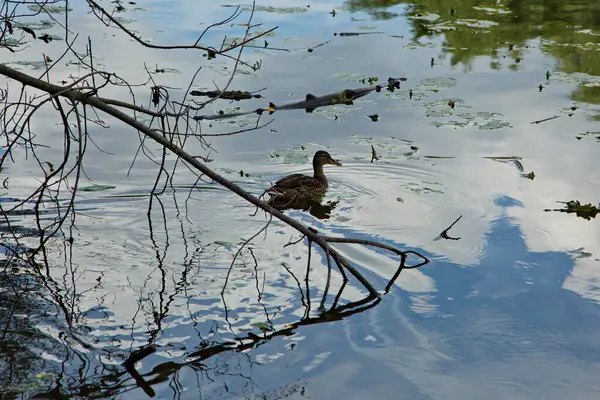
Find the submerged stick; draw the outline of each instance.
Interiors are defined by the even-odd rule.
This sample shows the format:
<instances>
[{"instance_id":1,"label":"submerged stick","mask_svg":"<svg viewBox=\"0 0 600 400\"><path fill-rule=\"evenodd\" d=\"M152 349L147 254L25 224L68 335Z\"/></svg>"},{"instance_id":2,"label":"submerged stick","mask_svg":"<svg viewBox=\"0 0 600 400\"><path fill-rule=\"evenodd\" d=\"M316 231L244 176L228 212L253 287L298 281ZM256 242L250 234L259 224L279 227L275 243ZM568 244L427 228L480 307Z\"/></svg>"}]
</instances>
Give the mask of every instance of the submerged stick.
<instances>
[{"instance_id":1,"label":"submerged stick","mask_svg":"<svg viewBox=\"0 0 600 400\"><path fill-rule=\"evenodd\" d=\"M313 112L316 108L340 104L352 105L353 101L366 95L374 91L379 92L385 88L391 92L400 88L400 82L408 80L405 78L393 78L389 77L387 81L387 85L373 85L368 87L352 89L348 89L320 96L316 96L312 94L307 94L304 100L298 101L277 106L273 102L269 103L268 107L245 111L226 113L221 112L213 115L201 115L192 117L197 121L206 120L215 120L236 117L255 113L260 115L267 110L270 115L276 111L298 109L303 109L309 113Z\"/></svg>"}]
</instances>

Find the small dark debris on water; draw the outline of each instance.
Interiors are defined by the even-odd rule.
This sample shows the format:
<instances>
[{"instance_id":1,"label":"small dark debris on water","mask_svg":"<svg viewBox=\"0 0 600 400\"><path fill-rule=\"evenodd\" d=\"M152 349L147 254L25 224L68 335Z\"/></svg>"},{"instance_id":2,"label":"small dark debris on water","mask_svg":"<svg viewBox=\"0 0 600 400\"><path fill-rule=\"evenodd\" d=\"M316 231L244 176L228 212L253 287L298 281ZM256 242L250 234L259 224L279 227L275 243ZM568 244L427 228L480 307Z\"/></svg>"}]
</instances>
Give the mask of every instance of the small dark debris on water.
<instances>
[{"instance_id":1,"label":"small dark debris on water","mask_svg":"<svg viewBox=\"0 0 600 400\"><path fill-rule=\"evenodd\" d=\"M521 162L517 159L514 159L512 160L514 164L521 173L525 172L524 171L524 168Z\"/></svg>"},{"instance_id":2,"label":"small dark debris on water","mask_svg":"<svg viewBox=\"0 0 600 400\"><path fill-rule=\"evenodd\" d=\"M44 35L38 37L38 39L44 41L46 43L48 43L53 40L53 37L49 36L48 34L44 34Z\"/></svg>"},{"instance_id":3,"label":"small dark debris on water","mask_svg":"<svg viewBox=\"0 0 600 400\"><path fill-rule=\"evenodd\" d=\"M367 77L369 78L364 78L359 81L364 84L367 83L370 85L372 85L378 81L380 79L377 77Z\"/></svg>"},{"instance_id":4,"label":"small dark debris on water","mask_svg":"<svg viewBox=\"0 0 600 400\"><path fill-rule=\"evenodd\" d=\"M215 91L202 91L194 90L189 92L191 96L205 96L211 98L219 97L219 98L227 100L233 100L237 101L254 98L262 98L261 94L253 94L247 91Z\"/></svg>"},{"instance_id":5,"label":"small dark debris on water","mask_svg":"<svg viewBox=\"0 0 600 400\"><path fill-rule=\"evenodd\" d=\"M573 111L577 110L578 108L578 107L574 105L569 108Z\"/></svg>"},{"instance_id":6,"label":"small dark debris on water","mask_svg":"<svg viewBox=\"0 0 600 400\"><path fill-rule=\"evenodd\" d=\"M373 145L371 145L371 149L372 153L371 162L372 163L375 161L379 160L379 157L378 157L375 149Z\"/></svg>"},{"instance_id":7,"label":"small dark debris on water","mask_svg":"<svg viewBox=\"0 0 600 400\"><path fill-rule=\"evenodd\" d=\"M374 122L378 121L379 117L378 114L374 114L370 115L367 115L368 119L369 118Z\"/></svg>"},{"instance_id":8,"label":"small dark debris on water","mask_svg":"<svg viewBox=\"0 0 600 400\"><path fill-rule=\"evenodd\" d=\"M448 102L448 106L452 108L453 110L455 107L456 102L453 100L449 100Z\"/></svg>"},{"instance_id":9,"label":"small dark debris on water","mask_svg":"<svg viewBox=\"0 0 600 400\"><path fill-rule=\"evenodd\" d=\"M561 116L554 116L546 118L540 120L532 121L531 124L537 124L559 118Z\"/></svg>"},{"instance_id":10,"label":"small dark debris on water","mask_svg":"<svg viewBox=\"0 0 600 400\"><path fill-rule=\"evenodd\" d=\"M522 177L527 179L534 180L535 176L535 174L533 171L527 174L521 174Z\"/></svg>"},{"instance_id":11,"label":"small dark debris on water","mask_svg":"<svg viewBox=\"0 0 600 400\"><path fill-rule=\"evenodd\" d=\"M36 38L36 34L35 33L31 28L25 27L21 27L22 30L30 34L34 39ZM11 25L10 30L9 28L11 35L13 32L12 26Z\"/></svg>"},{"instance_id":12,"label":"small dark debris on water","mask_svg":"<svg viewBox=\"0 0 600 400\"><path fill-rule=\"evenodd\" d=\"M587 132L582 133L574 137L578 140L582 140L585 137L590 137L595 139L600 142L600 137L599 132L585 131Z\"/></svg>"},{"instance_id":13,"label":"small dark debris on water","mask_svg":"<svg viewBox=\"0 0 600 400\"><path fill-rule=\"evenodd\" d=\"M442 231L438 237L434 240L438 240L441 238L448 240L459 240L462 238L460 237L450 237L448 234L449 230L462 218L462 215L460 215L449 227Z\"/></svg>"},{"instance_id":14,"label":"small dark debris on water","mask_svg":"<svg viewBox=\"0 0 600 400\"><path fill-rule=\"evenodd\" d=\"M330 41L331 43L331 40L327 40L329 41L326 41L317 45L316 45L311 48L307 49L308 52L312 52L316 49L329 43Z\"/></svg>"},{"instance_id":15,"label":"small dark debris on water","mask_svg":"<svg viewBox=\"0 0 600 400\"><path fill-rule=\"evenodd\" d=\"M572 201L566 202L560 202L565 204L567 208L559 209L544 209L545 212L549 212L552 211L556 212L573 213L578 217L585 219L589 221L597 215L599 211L598 207L590 203L582 204L578 201Z\"/></svg>"},{"instance_id":16,"label":"small dark debris on water","mask_svg":"<svg viewBox=\"0 0 600 400\"><path fill-rule=\"evenodd\" d=\"M418 151L419 148L418 147L413 145L414 146L410 146L410 149L414 151Z\"/></svg>"},{"instance_id":17,"label":"small dark debris on water","mask_svg":"<svg viewBox=\"0 0 600 400\"><path fill-rule=\"evenodd\" d=\"M539 92L542 92L543 88L544 88L542 84L541 84L538 86Z\"/></svg>"},{"instance_id":18,"label":"small dark debris on water","mask_svg":"<svg viewBox=\"0 0 600 400\"><path fill-rule=\"evenodd\" d=\"M401 81L405 81L408 79L406 78L399 78L395 79L395 78L390 77L388 78L388 82L387 89L391 92L393 92L395 88L396 89L400 89L400 83Z\"/></svg>"},{"instance_id":19,"label":"small dark debris on water","mask_svg":"<svg viewBox=\"0 0 600 400\"><path fill-rule=\"evenodd\" d=\"M382 34L385 32L341 32L339 33L334 33L334 36L346 37L353 36L367 35L374 34Z\"/></svg>"},{"instance_id":20,"label":"small dark debris on water","mask_svg":"<svg viewBox=\"0 0 600 400\"><path fill-rule=\"evenodd\" d=\"M157 107L160 101L160 88L157 86L155 86L151 88L152 104L156 107Z\"/></svg>"}]
</instances>

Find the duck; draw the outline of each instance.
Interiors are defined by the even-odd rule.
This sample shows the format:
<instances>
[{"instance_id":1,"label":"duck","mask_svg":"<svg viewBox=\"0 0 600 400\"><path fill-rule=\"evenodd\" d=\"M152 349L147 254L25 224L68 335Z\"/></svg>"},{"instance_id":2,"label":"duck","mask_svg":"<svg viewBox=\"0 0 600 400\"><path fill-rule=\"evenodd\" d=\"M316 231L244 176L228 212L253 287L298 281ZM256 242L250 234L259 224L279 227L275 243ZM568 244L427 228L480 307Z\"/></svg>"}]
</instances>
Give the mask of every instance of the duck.
<instances>
[{"instance_id":1,"label":"duck","mask_svg":"<svg viewBox=\"0 0 600 400\"><path fill-rule=\"evenodd\" d=\"M323 170L323 165L331 165L342 166L342 163L334 159L327 151L319 150L314 154L313 161L313 167L314 175L310 176L298 173L286 176L280 179L271 187L266 192L270 197L269 203L276 208L289 208L289 203L301 202L324 194L328 188L328 182Z\"/></svg>"}]
</instances>

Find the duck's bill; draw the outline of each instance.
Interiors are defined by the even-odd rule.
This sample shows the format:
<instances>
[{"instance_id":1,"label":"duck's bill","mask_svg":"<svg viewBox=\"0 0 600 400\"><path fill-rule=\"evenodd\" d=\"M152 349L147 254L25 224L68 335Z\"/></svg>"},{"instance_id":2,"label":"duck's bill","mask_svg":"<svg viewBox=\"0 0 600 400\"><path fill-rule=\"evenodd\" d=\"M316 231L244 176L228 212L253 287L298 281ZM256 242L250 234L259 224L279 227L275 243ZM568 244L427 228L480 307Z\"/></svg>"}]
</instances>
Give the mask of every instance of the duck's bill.
<instances>
[{"instance_id":1,"label":"duck's bill","mask_svg":"<svg viewBox=\"0 0 600 400\"><path fill-rule=\"evenodd\" d=\"M333 160L333 158L330 162L330 164L338 166L342 166L342 163L336 160Z\"/></svg>"}]
</instances>

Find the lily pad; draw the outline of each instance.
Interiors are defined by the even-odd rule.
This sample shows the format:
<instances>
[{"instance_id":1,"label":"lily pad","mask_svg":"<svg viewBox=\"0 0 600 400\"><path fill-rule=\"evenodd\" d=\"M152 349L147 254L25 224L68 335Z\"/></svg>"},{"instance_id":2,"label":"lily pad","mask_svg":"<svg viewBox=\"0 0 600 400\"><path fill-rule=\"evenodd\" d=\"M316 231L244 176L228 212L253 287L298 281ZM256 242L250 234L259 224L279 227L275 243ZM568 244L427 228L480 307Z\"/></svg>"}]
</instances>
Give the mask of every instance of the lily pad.
<instances>
[{"instance_id":1,"label":"lily pad","mask_svg":"<svg viewBox=\"0 0 600 400\"><path fill-rule=\"evenodd\" d=\"M466 27L482 29L491 27L497 25L498 25L498 23L493 21L476 19L460 19L453 22L457 25L468 26Z\"/></svg>"},{"instance_id":2,"label":"lily pad","mask_svg":"<svg viewBox=\"0 0 600 400\"><path fill-rule=\"evenodd\" d=\"M436 46L436 44L435 43L427 42L422 42L414 41L412 42L407 44L403 46L403 48L408 49L427 48L431 48Z\"/></svg>"},{"instance_id":3,"label":"lily pad","mask_svg":"<svg viewBox=\"0 0 600 400\"><path fill-rule=\"evenodd\" d=\"M456 86L457 82L456 78L448 77L436 77L432 78L426 78L421 81L421 85L425 86L429 86L437 88L448 88Z\"/></svg>"},{"instance_id":4,"label":"lily pad","mask_svg":"<svg viewBox=\"0 0 600 400\"><path fill-rule=\"evenodd\" d=\"M223 246L226 247L232 247L233 245L233 243L224 241L214 241L213 243L217 245Z\"/></svg>"},{"instance_id":5,"label":"lily pad","mask_svg":"<svg viewBox=\"0 0 600 400\"><path fill-rule=\"evenodd\" d=\"M411 19L415 19L433 22L439 19L441 15L434 13L419 13L408 17Z\"/></svg>"},{"instance_id":6,"label":"lily pad","mask_svg":"<svg viewBox=\"0 0 600 400\"><path fill-rule=\"evenodd\" d=\"M108 190L116 188L115 186L107 185L101 185L96 184L89 186L85 187L81 187L80 186L79 191L90 192L95 192Z\"/></svg>"},{"instance_id":7,"label":"lily pad","mask_svg":"<svg viewBox=\"0 0 600 400\"><path fill-rule=\"evenodd\" d=\"M303 7L278 7L257 5L254 8L255 11L270 12L280 14L294 14L307 12L309 8ZM237 8L239 5L225 4L220 7L233 7ZM250 6L242 6L241 8L245 10L250 10L253 8Z\"/></svg>"},{"instance_id":8,"label":"lily pad","mask_svg":"<svg viewBox=\"0 0 600 400\"><path fill-rule=\"evenodd\" d=\"M443 184L435 182L424 182L420 183L409 183L404 186L410 191L414 193L421 194L443 194L445 188Z\"/></svg>"},{"instance_id":9,"label":"lily pad","mask_svg":"<svg viewBox=\"0 0 600 400\"><path fill-rule=\"evenodd\" d=\"M472 8L476 10L483 11L489 14L508 14L512 13L512 11L503 9L498 7L483 7L473 6Z\"/></svg>"},{"instance_id":10,"label":"lily pad","mask_svg":"<svg viewBox=\"0 0 600 400\"><path fill-rule=\"evenodd\" d=\"M304 164L309 161L309 157L306 146L294 146L288 149L278 150L273 150L270 155L271 158L276 158L280 159L283 164Z\"/></svg>"},{"instance_id":11,"label":"lily pad","mask_svg":"<svg viewBox=\"0 0 600 400\"><path fill-rule=\"evenodd\" d=\"M479 130L495 130L503 128L512 128L512 126L509 122L500 120L498 119L494 119L490 120L481 122L476 122L475 125L477 126Z\"/></svg>"},{"instance_id":12,"label":"lily pad","mask_svg":"<svg viewBox=\"0 0 600 400\"><path fill-rule=\"evenodd\" d=\"M429 124L435 127L452 126L456 128L457 127L465 127L469 124L467 122L461 121L452 120L450 121L433 121Z\"/></svg>"},{"instance_id":13,"label":"lily pad","mask_svg":"<svg viewBox=\"0 0 600 400\"><path fill-rule=\"evenodd\" d=\"M28 7L31 11L38 12L44 12L50 14L60 14L64 13L68 10L70 13L72 10L71 8L67 8L63 6L47 5L29 5Z\"/></svg>"},{"instance_id":14,"label":"lily pad","mask_svg":"<svg viewBox=\"0 0 600 400\"><path fill-rule=\"evenodd\" d=\"M43 61L16 61L12 63L9 64L14 64L33 68L35 70L44 70L46 67L46 63Z\"/></svg>"}]
</instances>

